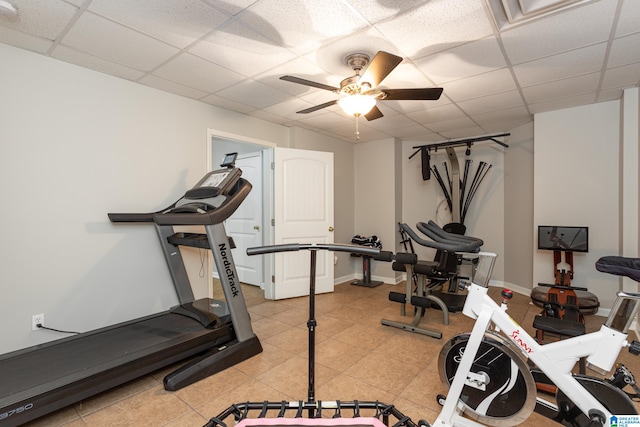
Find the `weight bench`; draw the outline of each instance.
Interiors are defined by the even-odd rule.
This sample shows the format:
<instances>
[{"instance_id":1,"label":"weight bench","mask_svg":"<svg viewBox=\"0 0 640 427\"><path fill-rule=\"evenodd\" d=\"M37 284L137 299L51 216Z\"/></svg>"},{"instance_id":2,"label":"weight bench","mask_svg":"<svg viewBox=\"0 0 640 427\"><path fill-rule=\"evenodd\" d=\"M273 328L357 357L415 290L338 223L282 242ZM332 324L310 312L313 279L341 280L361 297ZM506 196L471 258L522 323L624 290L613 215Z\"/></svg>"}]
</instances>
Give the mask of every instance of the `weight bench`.
<instances>
[{"instance_id":1,"label":"weight bench","mask_svg":"<svg viewBox=\"0 0 640 427\"><path fill-rule=\"evenodd\" d=\"M427 222L417 222L416 227L422 233L432 240L426 240L421 237L406 224L400 224L402 232L407 234L414 241L423 246L433 248L437 250L435 262L440 263L437 274L432 276L427 276L427 279L434 280L443 285L448 281L450 283L448 291L436 290L437 286L433 286L433 293L445 303L449 312L457 312L463 310L466 295L458 294L458 280L465 278L458 276L458 269L463 259L458 252L478 252L483 243L481 239L445 231L431 220ZM426 261L418 261L422 263Z\"/></svg>"},{"instance_id":2,"label":"weight bench","mask_svg":"<svg viewBox=\"0 0 640 427\"><path fill-rule=\"evenodd\" d=\"M458 252L478 252L483 240L465 236L461 236L446 232L433 223L423 225L427 230L426 234L434 240L430 241L420 238L407 224L400 224L400 231L403 238L407 235L419 244L437 249L440 254L438 261L418 261L416 253L397 253L392 268L396 271L406 272L407 276L405 293L389 292L389 300L401 304L401 314L406 315L406 303L411 304L414 308L414 318L410 325L385 319L380 322L384 325L395 327L405 330L437 338L442 338L441 332L418 327L422 316L427 308L435 307L443 311L443 324L449 325L449 313L450 309L442 297L444 293L434 293L435 289L448 281L457 274L457 268L459 257ZM412 283L412 277L416 281L414 293Z\"/></svg>"},{"instance_id":3,"label":"weight bench","mask_svg":"<svg viewBox=\"0 0 640 427\"><path fill-rule=\"evenodd\" d=\"M449 325L449 313L447 308L442 300L432 295L426 283L425 277L432 273L439 263L433 262L419 262L416 254L406 253L396 253L395 260L392 265L393 271L406 272L407 277L405 293L391 291L388 297L390 301L401 303L401 315L406 315L406 304L408 303L414 307L414 320L409 324L405 324L385 319L381 319L381 323L386 326L390 326L440 339L443 336L441 332L418 327L425 310L435 304L441 308L443 315L443 324ZM411 278L416 274L418 278L415 292L414 292Z\"/></svg>"}]
</instances>

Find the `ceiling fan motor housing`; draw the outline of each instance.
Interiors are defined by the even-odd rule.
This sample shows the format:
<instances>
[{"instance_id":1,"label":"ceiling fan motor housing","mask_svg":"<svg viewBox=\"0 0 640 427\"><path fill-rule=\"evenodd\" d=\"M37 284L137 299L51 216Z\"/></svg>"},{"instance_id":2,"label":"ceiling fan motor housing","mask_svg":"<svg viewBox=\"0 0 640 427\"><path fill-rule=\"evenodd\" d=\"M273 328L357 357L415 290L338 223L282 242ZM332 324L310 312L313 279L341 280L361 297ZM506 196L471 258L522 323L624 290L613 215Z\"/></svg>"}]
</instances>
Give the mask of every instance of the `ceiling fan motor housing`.
<instances>
[{"instance_id":1,"label":"ceiling fan motor housing","mask_svg":"<svg viewBox=\"0 0 640 427\"><path fill-rule=\"evenodd\" d=\"M359 94L371 89L370 83L366 82L359 82L361 70L365 68L369 64L370 60L369 55L362 53L354 53L347 56L345 59L347 65L354 70L356 74L341 81L340 86L340 92L347 95Z\"/></svg>"}]
</instances>

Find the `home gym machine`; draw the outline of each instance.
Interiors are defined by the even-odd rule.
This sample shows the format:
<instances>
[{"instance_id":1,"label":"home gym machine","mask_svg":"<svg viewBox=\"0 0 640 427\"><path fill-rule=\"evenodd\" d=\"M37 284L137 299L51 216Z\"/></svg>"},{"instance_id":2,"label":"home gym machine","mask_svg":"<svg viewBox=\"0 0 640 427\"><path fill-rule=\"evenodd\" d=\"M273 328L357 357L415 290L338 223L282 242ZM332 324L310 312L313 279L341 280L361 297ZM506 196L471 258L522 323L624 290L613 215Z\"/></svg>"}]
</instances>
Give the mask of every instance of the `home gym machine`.
<instances>
[{"instance_id":1,"label":"home gym machine","mask_svg":"<svg viewBox=\"0 0 640 427\"><path fill-rule=\"evenodd\" d=\"M393 271L406 272L406 289L404 293L391 291L388 297L390 301L401 303L400 314L405 316L407 303L414 308L414 318L411 323L407 324L382 318L381 323L386 326L390 326L440 339L443 334L439 331L418 327L426 309L433 307L442 310L444 326L449 324L449 311L455 311L448 308L455 305L447 298L450 294L435 291L457 275L459 252L478 252L483 243L481 239L447 232L431 221L427 223L418 223L417 227L432 240L427 240L420 237L411 227L403 223L399 224L404 246L411 249L411 253L397 253L392 265ZM437 261L426 261L418 260L413 248L412 241L428 247L437 249L440 254Z\"/></svg>"},{"instance_id":2,"label":"home gym machine","mask_svg":"<svg viewBox=\"0 0 640 427\"><path fill-rule=\"evenodd\" d=\"M471 204L481 184L485 179L492 166L484 161L479 162L474 173L472 172L471 147L480 142L491 141L505 148L510 147L497 138L509 137L510 133L501 133L489 135L455 140L451 140L414 146L415 151L409 156L409 161L420 152L422 177L424 181L430 180L432 173L443 192L452 220L441 228L447 232L462 235L466 232L465 220ZM465 295L458 293L458 277L454 275L447 288L442 291L448 307L451 312L461 311L465 301ZM441 173L437 166L432 164L431 153L441 149L445 150L448 162L443 162L444 173ZM461 171L458 155L455 149L460 147L466 147L465 153L466 157L463 170ZM435 261L439 262L440 252L437 252Z\"/></svg>"},{"instance_id":3,"label":"home gym machine","mask_svg":"<svg viewBox=\"0 0 640 427\"><path fill-rule=\"evenodd\" d=\"M159 212L139 214L112 213L108 216L113 223L145 223L155 225L180 304L168 311L10 353L0 356L0 427L16 426L185 359L192 358L189 362L163 378L166 390L177 390L262 352L261 344L253 332L231 252L232 242L226 235L223 223L239 206L251 190L251 184L240 177L242 172L234 166L235 155L227 155L221 169L208 173L176 203ZM193 246L212 250L226 301L222 304L209 299L195 300L178 245ZM203 225L207 234L173 232L173 225Z\"/></svg>"},{"instance_id":4,"label":"home gym machine","mask_svg":"<svg viewBox=\"0 0 640 427\"><path fill-rule=\"evenodd\" d=\"M458 157L455 148L466 146L465 154L469 156L471 152L471 147L478 142L487 141L492 141L507 149L508 145L496 138L509 136L510 132L479 137L433 143L411 147L417 150L410 155L410 160L420 152L422 175L423 180L430 180L432 171L444 193L452 218L451 228L443 227L446 231L461 234L465 233L464 221L471 202L476 193L479 186L492 166L484 162L480 162L471 183L467 186L469 175L471 160L466 159L462 178L460 178L460 169ZM431 151L437 152L438 149L445 149L450 165L450 170L446 163L442 163L445 169L446 181L435 165L431 167Z\"/></svg>"}]
</instances>

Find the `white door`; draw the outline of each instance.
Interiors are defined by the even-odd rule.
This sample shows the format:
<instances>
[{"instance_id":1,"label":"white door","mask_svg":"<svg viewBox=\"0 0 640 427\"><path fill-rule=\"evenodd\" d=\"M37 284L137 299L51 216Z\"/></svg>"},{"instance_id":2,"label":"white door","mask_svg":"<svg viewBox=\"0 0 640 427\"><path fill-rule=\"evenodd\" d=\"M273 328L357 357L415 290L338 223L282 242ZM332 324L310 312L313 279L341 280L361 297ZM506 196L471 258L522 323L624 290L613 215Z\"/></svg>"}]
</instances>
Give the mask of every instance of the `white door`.
<instances>
[{"instance_id":1,"label":"white door","mask_svg":"<svg viewBox=\"0 0 640 427\"><path fill-rule=\"evenodd\" d=\"M240 155L236 161L236 167L242 170L242 177L252 184L252 190L234 213L225 222L225 226L228 236L232 237L237 248L233 250L233 256L240 282L258 286L262 285L263 269L263 256L247 256L246 251L248 247L261 246L263 241L262 234L263 213L262 206L263 201L262 190L262 151L250 154Z\"/></svg>"},{"instance_id":2,"label":"white door","mask_svg":"<svg viewBox=\"0 0 640 427\"><path fill-rule=\"evenodd\" d=\"M274 244L299 243L333 243L334 198L333 183L333 153L283 148L276 147L274 153L274 179L275 195L274 218ZM306 251L278 253L275 256L275 270L274 299L280 299L308 295L309 291L309 270L310 252ZM334 287L334 253L320 250L317 254L316 293L332 292Z\"/></svg>"}]
</instances>

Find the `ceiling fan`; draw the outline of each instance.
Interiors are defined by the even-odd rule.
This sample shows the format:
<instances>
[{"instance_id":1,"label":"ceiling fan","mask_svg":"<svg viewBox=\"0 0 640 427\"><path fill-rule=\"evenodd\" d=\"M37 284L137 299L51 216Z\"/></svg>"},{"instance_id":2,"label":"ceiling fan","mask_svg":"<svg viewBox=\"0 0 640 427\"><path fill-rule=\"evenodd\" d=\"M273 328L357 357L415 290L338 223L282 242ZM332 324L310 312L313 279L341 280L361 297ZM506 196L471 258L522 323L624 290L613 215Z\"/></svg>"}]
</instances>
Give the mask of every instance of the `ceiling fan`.
<instances>
[{"instance_id":1,"label":"ceiling fan","mask_svg":"<svg viewBox=\"0 0 640 427\"><path fill-rule=\"evenodd\" d=\"M363 116L369 121L383 117L382 112L376 106L376 100L436 100L440 98L443 88L380 89L378 85L402 62L403 58L384 51L379 51L371 60L367 54L361 53L350 54L345 58L346 64L354 70L356 74L341 81L340 88L288 75L283 76L279 79L291 82L326 90L342 95L342 98L334 100L298 111L299 114L306 114L337 104L348 114L356 117L356 139L360 139L357 126L359 117Z\"/></svg>"}]
</instances>

